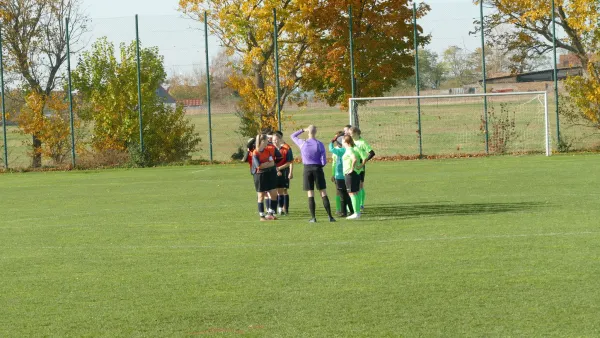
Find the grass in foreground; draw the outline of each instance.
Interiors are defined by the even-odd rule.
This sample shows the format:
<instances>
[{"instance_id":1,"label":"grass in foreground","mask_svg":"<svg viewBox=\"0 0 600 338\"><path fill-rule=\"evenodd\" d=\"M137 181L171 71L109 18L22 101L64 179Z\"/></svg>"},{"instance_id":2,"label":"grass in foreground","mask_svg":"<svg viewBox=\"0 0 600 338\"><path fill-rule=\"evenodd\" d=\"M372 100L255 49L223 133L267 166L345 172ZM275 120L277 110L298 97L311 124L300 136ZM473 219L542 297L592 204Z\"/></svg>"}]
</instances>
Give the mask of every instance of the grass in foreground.
<instances>
[{"instance_id":1,"label":"grass in foreground","mask_svg":"<svg viewBox=\"0 0 600 338\"><path fill-rule=\"evenodd\" d=\"M375 163L368 166L367 212L362 220L326 223L321 206L318 217L322 222L309 226L304 194L300 190L300 169L292 186L291 216L277 222L259 223L252 184L247 166L180 167L89 172L0 174L4 211L0 224L0 336L193 336L197 335L312 336L597 336L600 332L599 254L597 169L600 164L599 156L503 157L458 160Z\"/></svg>"}]
</instances>

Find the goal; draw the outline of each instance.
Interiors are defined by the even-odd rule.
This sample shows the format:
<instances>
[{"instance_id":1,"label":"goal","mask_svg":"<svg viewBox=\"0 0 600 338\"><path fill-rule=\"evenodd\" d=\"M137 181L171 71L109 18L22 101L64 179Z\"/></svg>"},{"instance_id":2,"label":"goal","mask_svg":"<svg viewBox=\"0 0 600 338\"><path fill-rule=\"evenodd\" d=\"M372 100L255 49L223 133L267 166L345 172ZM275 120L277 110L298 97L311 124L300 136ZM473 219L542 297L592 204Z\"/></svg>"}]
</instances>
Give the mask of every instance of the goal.
<instances>
[{"instance_id":1,"label":"goal","mask_svg":"<svg viewBox=\"0 0 600 338\"><path fill-rule=\"evenodd\" d=\"M415 96L353 98L349 99L349 119L351 125L360 127L362 133L375 150L378 156L388 157L407 156L463 156L493 154L519 154L542 153L551 156L550 129L548 114L547 92L511 92L503 93Z\"/></svg>"}]
</instances>

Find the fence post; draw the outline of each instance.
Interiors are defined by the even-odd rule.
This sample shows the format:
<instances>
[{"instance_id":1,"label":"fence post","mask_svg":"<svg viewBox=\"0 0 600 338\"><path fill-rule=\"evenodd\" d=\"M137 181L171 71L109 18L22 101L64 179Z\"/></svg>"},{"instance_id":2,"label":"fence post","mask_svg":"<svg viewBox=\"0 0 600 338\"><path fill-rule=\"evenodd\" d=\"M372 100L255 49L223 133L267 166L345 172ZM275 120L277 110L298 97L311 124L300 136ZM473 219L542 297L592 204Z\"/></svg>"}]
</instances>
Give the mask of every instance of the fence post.
<instances>
[{"instance_id":1,"label":"fence post","mask_svg":"<svg viewBox=\"0 0 600 338\"><path fill-rule=\"evenodd\" d=\"M552 13L551 17L552 21L553 39L553 77L554 81L555 101L556 118L557 132L557 144L560 145L561 141L560 131L559 108L559 99L558 95L559 91L558 89L557 68L557 60L556 39L556 35L555 12L555 2L556 1L552 0Z\"/></svg>"},{"instance_id":2,"label":"fence post","mask_svg":"<svg viewBox=\"0 0 600 338\"><path fill-rule=\"evenodd\" d=\"M280 131L282 131L281 111L280 90L279 67L278 41L278 32L279 34L277 23L277 13L275 8L273 9L274 25L274 30L273 39L274 47L275 69L276 91L277 106L278 126Z\"/></svg>"},{"instance_id":3,"label":"fence post","mask_svg":"<svg viewBox=\"0 0 600 338\"><path fill-rule=\"evenodd\" d=\"M349 33L350 53L350 57L351 79L351 90L352 98L356 97L355 79L354 58L354 52L353 29L353 18L352 5L350 5L349 8Z\"/></svg>"},{"instance_id":4,"label":"fence post","mask_svg":"<svg viewBox=\"0 0 600 338\"><path fill-rule=\"evenodd\" d=\"M69 22L69 18L65 18L66 27L66 39L67 57L68 79L68 96L69 102L70 124L71 133L72 161L72 167L75 168L76 164L75 138L73 107L72 88L71 68L70 57L70 43Z\"/></svg>"},{"instance_id":5,"label":"fence post","mask_svg":"<svg viewBox=\"0 0 600 338\"><path fill-rule=\"evenodd\" d=\"M418 45L418 36L416 16L416 3L413 3L413 21L414 39L415 61L415 68L416 90L416 95L420 97L420 79L419 68ZM422 134L421 113L421 109L420 98L417 98L418 125L419 154L419 158L423 156L422 143Z\"/></svg>"},{"instance_id":6,"label":"fence post","mask_svg":"<svg viewBox=\"0 0 600 338\"><path fill-rule=\"evenodd\" d=\"M142 156L144 153L143 128L142 103L141 80L140 50L139 35L138 15L136 13L135 18L136 40L136 48L137 70L137 79L138 101L139 127L140 139L140 149Z\"/></svg>"},{"instance_id":7,"label":"fence post","mask_svg":"<svg viewBox=\"0 0 600 338\"><path fill-rule=\"evenodd\" d=\"M208 118L209 140L209 158L212 163L213 159L213 151L212 132L211 109L211 99L210 76L209 52L208 41L208 30L207 17L207 13L205 10L204 15L204 27L205 49L205 53L206 73L207 79L206 77L207 85L207 108Z\"/></svg>"},{"instance_id":8,"label":"fence post","mask_svg":"<svg viewBox=\"0 0 600 338\"><path fill-rule=\"evenodd\" d=\"M483 4L483 0L479 0L480 2L480 14L481 36L482 60L482 72L483 78L482 82L484 94L488 93L487 92L486 74L485 45L484 27ZM489 154L489 140L488 117L488 105L487 96L484 95L484 116L485 130L485 148L486 154Z\"/></svg>"},{"instance_id":9,"label":"fence post","mask_svg":"<svg viewBox=\"0 0 600 338\"><path fill-rule=\"evenodd\" d=\"M5 91L4 78L3 55L3 49L2 26L0 26L0 75L1 97L2 120L3 128L3 133L4 155L4 165L5 169L8 169L8 158L6 128L6 121L5 98Z\"/></svg>"}]
</instances>

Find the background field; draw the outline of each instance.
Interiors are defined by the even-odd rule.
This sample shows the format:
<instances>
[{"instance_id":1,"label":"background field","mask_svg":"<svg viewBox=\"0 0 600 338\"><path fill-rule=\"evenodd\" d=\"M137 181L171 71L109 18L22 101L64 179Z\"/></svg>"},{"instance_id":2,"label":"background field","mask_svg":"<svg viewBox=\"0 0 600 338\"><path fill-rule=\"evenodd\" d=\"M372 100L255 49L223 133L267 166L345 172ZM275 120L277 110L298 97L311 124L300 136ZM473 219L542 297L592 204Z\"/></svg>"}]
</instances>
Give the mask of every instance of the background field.
<instances>
[{"instance_id":1,"label":"background field","mask_svg":"<svg viewBox=\"0 0 600 338\"><path fill-rule=\"evenodd\" d=\"M448 99L422 99L422 142L424 155L460 155L485 153L485 140L482 123L483 99L452 98ZM364 136L372 145L378 156L419 156L417 108L415 100L396 100L380 102L359 107L359 114ZM509 153L544 153L545 147L543 96L533 94L522 96L490 97L488 103L490 140L494 138L494 124L491 120L500 121L508 117L515 123L514 134L505 150ZM306 107L289 106L283 113L283 128L286 139L294 131L312 124L319 126L319 138L325 141L349 122L348 112L320 103L311 103ZM231 156L247 140L238 133L239 121L233 104L215 104L212 109L213 159L217 161L231 161ZM561 136L572 145L570 150L600 150L600 134L596 129L582 126L563 120L561 124ZM26 144L31 138L18 134L16 126L9 126L7 134L9 149L9 167L14 168L27 167L31 164ZM188 108L189 117L202 138L200 149L192 154L193 159L209 159L208 115L205 108ZM551 144L553 150L557 150L556 135L556 117L554 111L554 101L549 97L549 112ZM490 141L490 153L494 154L493 141ZM52 165L46 159L45 164ZM503 113L502 104L506 107Z\"/></svg>"},{"instance_id":2,"label":"background field","mask_svg":"<svg viewBox=\"0 0 600 338\"><path fill-rule=\"evenodd\" d=\"M236 165L0 175L3 198L3 213L0 224L0 336L193 336L197 335L302 336L592 336L600 335L599 248L597 170L600 160L596 155L551 157L535 156L375 163L369 165L366 215L359 221L307 224L306 198L299 189L300 167L292 188L291 215L283 220L265 223L258 222L251 179L246 166ZM324 220L323 208L318 204L318 219Z\"/></svg>"}]
</instances>

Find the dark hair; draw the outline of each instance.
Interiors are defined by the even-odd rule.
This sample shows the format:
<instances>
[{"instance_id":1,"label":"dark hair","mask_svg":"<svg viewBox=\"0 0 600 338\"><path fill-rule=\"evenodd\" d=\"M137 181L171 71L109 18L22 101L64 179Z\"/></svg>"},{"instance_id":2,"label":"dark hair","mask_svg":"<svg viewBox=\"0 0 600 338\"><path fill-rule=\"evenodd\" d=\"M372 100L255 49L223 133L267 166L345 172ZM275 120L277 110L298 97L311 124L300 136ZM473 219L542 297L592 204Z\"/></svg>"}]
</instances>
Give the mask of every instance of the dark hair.
<instances>
[{"instance_id":1,"label":"dark hair","mask_svg":"<svg viewBox=\"0 0 600 338\"><path fill-rule=\"evenodd\" d=\"M361 132L359 128L357 127L352 127L351 130L353 134L356 134L361 135Z\"/></svg>"},{"instance_id":2,"label":"dark hair","mask_svg":"<svg viewBox=\"0 0 600 338\"><path fill-rule=\"evenodd\" d=\"M353 140L351 136L347 135L345 136L344 137L344 142L348 144L353 147L355 146L354 140Z\"/></svg>"},{"instance_id":3,"label":"dark hair","mask_svg":"<svg viewBox=\"0 0 600 338\"><path fill-rule=\"evenodd\" d=\"M353 127L351 125L347 125L343 128L348 128L349 129Z\"/></svg>"},{"instance_id":4,"label":"dark hair","mask_svg":"<svg viewBox=\"0 0 600 338\"><path fill-rule=\"evenodd\" d=\"M280 138L283 137L283 133L281 131L277 131L274 133L280 137Z\"/></svg>"},{"instance_id":5,"label":"dark hair","mask_svg":"<svg viewBox=\"0 0 600 338\"><path fill-rule=\"evenodd\" d=\"M256 138L251 138L253 139L248 140L247 144L247 148L251 150L254 150L256 145Z\"/></svg>"}]
</instances>

